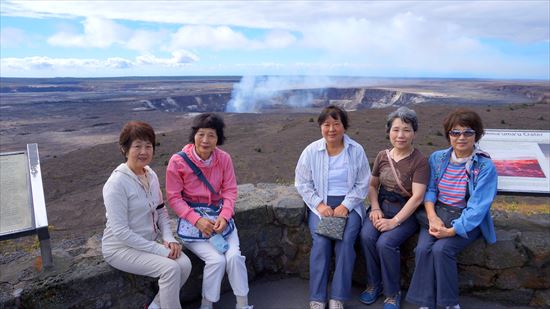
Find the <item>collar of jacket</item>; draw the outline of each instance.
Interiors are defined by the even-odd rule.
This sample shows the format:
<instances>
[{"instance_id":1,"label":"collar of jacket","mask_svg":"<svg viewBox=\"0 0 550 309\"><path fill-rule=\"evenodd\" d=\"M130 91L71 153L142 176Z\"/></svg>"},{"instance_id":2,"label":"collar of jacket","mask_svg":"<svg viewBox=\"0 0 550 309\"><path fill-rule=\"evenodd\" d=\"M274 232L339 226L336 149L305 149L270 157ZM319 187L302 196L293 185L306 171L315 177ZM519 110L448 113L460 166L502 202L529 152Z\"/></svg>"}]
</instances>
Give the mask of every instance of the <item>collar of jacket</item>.
<instances>
[{"instance_id":1,"label":"collar of jacket","mask_svg":"<svg viewBox=\"0 0 550 309\"><path fill-rule=\"evenodd\" d=\"M470 173L474 165L476 165L480 159L480 157L490 158L490 155L486 152L484 151L480 148L478 143L474 144L474 149L470 160L467 161L465 166L468 176L470 176ZM449 162L453 149L454 148L450 147L444 152L443 157L446 162Z\"/></svg>"}]
</instances>

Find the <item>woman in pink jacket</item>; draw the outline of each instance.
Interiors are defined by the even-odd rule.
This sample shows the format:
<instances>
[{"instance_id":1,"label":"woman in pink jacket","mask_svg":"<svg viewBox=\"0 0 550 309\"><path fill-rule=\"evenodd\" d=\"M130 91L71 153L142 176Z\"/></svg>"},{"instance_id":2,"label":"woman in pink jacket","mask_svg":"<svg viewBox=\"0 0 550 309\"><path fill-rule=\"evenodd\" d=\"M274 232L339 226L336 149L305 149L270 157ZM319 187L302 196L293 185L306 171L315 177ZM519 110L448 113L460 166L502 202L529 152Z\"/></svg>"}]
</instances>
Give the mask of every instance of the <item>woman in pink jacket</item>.
<instances>
[{"instance_id":1,"label":"woman in pink jacket","mask_svg":"<svg viewBox=\"0 0 550 309\"><path fill-rule=\"evenodd\" d=\"M251 309L248 303L248 282L245 258L241 254L237 230L233 221L234 207L237 194L237 183L230 155L217 147L224 143L224 120L214 113L204 113L194 117L189 143L181 151L171 157L166 173L166 192L170 206L179 217L178 232L185 246L205 262L203 278L201 309L211 309L213 304L219 300L221 282L226 271L237 301L236 308Z\"/></svg>"}]
</instances>

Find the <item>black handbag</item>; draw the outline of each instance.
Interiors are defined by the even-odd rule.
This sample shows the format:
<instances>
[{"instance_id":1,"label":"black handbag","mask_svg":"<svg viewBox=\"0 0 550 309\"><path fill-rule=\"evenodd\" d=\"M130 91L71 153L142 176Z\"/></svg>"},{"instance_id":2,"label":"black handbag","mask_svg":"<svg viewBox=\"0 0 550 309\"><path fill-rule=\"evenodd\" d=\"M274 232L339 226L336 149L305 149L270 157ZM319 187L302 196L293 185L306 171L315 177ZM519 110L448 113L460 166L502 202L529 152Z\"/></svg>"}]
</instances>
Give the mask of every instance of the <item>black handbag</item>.
<instances>
[{"instance_id":1,"label":"black handbag","mask_svg":"<svg viewBox=\"0 0 550 309\"><path fill-rule=\"evenodd\" d=\"M442 221L447 229L452 227L452 221L458 219L461 215L463 208L442 204L444 203L437 202L434 207L437 215ZM429 228L429 222L426 211L424 207L417 209L415 216L420 226L421 226L427 229Z\"/></svg>"},{"instance_id":2,"label":"black handbag","mask_svg":"<svg viewBox=\"0 0 550 309\"><path fill-rule=\"evenodd\" d=\"M321 220L317 226L315 233L335 240L342 240L347 220L347 217L321 217Z\"/></svg>"}]
</instances>

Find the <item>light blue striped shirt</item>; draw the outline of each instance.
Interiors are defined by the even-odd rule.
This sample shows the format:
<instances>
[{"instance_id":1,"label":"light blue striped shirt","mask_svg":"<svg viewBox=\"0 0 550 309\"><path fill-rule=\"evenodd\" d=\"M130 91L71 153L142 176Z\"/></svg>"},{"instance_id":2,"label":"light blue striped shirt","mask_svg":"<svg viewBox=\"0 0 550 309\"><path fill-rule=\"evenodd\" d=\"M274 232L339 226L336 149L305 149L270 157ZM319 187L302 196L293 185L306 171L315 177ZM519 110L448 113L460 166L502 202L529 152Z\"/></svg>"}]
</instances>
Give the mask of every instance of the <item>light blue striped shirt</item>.
<instances>
[{"instance_id":1,"label":"light blue striped shirt","mask_svg":"<svg viewBox=\"0 0 550 309\"><path fill-rule=\"evenodd\" d=\"M322 202L327 203L328 187L329 158L324 137L312 143L305 148L300 157L295 170L295 187L313 213L320 217L316 207ZM366 154L362 146L344 134L344 142L345 162L348 166L348 175L347 179L348 191L342 203L349 211L356 211L362 218L366 218L366 210L364 201L367 196L371 173Z\"/></svg>"}]
</instances>

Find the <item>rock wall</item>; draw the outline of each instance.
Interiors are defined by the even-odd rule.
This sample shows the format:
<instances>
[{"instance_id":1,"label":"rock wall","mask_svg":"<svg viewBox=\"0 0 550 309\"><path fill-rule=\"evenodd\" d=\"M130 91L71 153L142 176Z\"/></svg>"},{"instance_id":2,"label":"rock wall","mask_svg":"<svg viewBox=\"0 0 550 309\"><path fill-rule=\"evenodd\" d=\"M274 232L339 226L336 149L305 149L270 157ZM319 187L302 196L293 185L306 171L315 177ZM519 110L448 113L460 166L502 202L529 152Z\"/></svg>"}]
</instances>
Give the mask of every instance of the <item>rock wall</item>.
<instances>
[{"instance_id":1,"label":"rock wall","mask_svg":"<svg viewBox=\"0 0 550 309\"><path fill-rule=\"evenodd\" d=\"M102 260L100 248L101 235L95 235L89 239L53 240L55 268L37 272L37 251L30 255L3 256L0 268L0 308L26 307L31 308L60 308L75 307L112 308L143 307L157 291L156 280L124 273L112 268ZM462 293L519 305L550 306L550 215L525 216L517 214L494 212L493 215L497 229L497 243L487 246L483 240L478 240L459 256L460 289ZM309 255L311 240L307 226L304 221L305 208L301 199L293 187L273 184L239 185L239 197L236 207L236 218L242 251L245 256L250 280L265 273L288 274L308 278ZM203 263L188 251L184 251L192 260L193 270L189 280L182 289L181 298L184 303L200 298ZM402 287L406 289L414 268L414 249L417 237L413 237L402 246ZM356 246L358 256L353 280L358 284L364 284L365 272L364 262L358 246ZM224 278L223 290L228 290L229 286Z\"/></svg>"}]
</instances>

